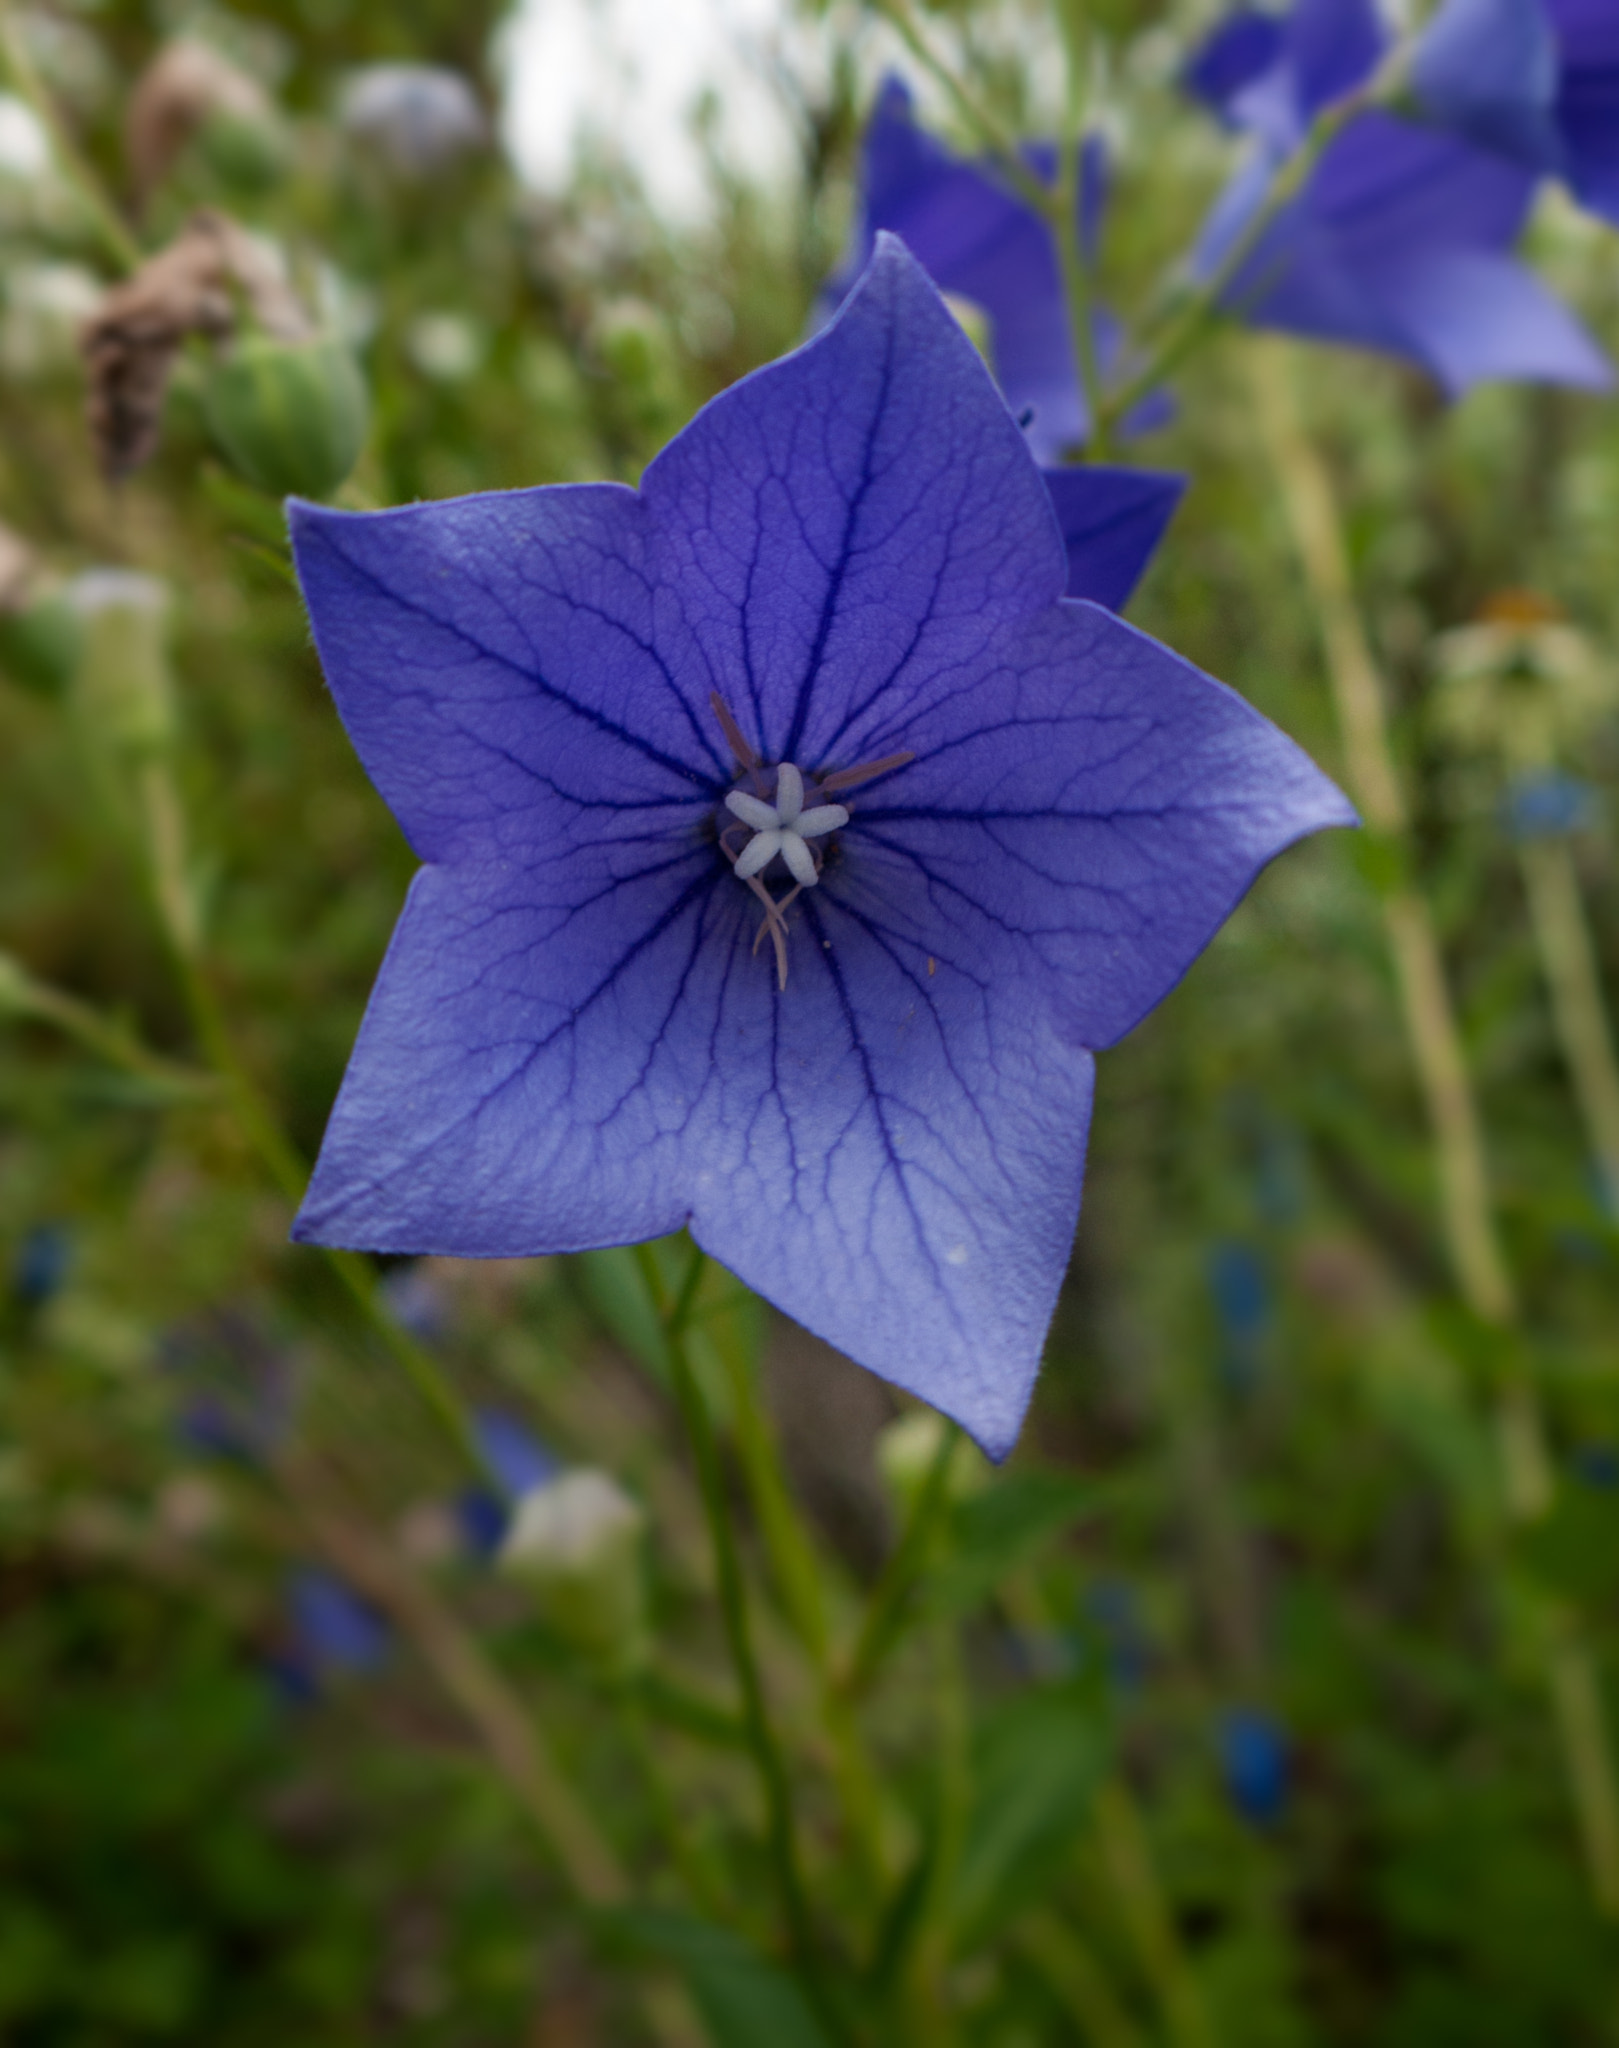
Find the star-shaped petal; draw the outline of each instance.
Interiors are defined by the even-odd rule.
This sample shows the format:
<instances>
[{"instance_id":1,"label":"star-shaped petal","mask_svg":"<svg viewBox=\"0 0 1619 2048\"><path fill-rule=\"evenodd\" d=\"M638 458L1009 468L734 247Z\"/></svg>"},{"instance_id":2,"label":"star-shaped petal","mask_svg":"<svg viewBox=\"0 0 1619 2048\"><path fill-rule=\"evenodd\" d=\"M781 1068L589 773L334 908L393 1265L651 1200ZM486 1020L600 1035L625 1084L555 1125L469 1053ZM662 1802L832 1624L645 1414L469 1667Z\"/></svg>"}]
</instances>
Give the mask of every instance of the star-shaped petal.
<instances>
[{"instance_id":1,"label":"star-shaped petal","mask_svg":"<svg viewBox=\"0 0 1619 2048\"><path fill-rule=\"evenodd\" d=\"M386 958L299 1222L299 1237L382 1250L510 1257L632 1241L682 1227L758 1291L852 1357L953 1414L996 1456L1008 1449L1026 1404L1075 1229L1095 1048L1113 1043L1176 982L1269 858L1303 833L1352 820L1347 803L1290 742L1234 695L1094 604L1064 602L1065 551L1042 477L984 367L914 260L885 236L863 283L821 337L715 399L648 469L642 487L557 486L358 515L295 507L297 560L328 679L360 755L424 861ZM758 904L720 846L738 762L710 708L719 697L761 762L799 767L808 790L861 763L904 760L837 798L851 813L790 915L788 985L757 954Z\"/></svg>"}]
</instances>

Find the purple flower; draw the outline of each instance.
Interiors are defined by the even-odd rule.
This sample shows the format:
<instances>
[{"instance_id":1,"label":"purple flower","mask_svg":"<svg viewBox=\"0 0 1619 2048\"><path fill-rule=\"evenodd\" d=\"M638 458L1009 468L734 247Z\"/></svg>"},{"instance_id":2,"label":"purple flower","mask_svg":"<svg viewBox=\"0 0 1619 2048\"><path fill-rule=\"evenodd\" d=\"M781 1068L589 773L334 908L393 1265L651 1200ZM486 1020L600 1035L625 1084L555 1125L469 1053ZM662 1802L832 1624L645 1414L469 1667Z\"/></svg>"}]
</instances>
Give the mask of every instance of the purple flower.
<instances>
[{"instance_id":1,"label":"purple flower","mask_svg":"<svg viewBox=\"0 0 1619 2048\"><path fill-rule=\"evenodd\" d=\"M350 79L342 97L340 116L345 131L377 148L397 172L417 179L442 172L459 158L487 142L487 121L469 80L459 72L442 66L390 61L361 67Z\"/></svg>"},{"instance_id":2,"label":"purple flower","mask_svg":"<svg viewBox=\"0 0 1619 2048\"><path fill-rule=\"evenodd\" d=\"M1259 1827L1269 1827L1281 1817L1289 1794L1289 1761L1285 1733L1269 1716L1248 1708L1236 1708L1223 1715L1216 1731L1222 1774L1229 1797L1243 1817Z\"/></svg>"},{"instance_id":3,"label":"purple flower","mask_svg":"<svg viewBox=\"0 0 1619 2048\"><path fill-rule=\"evenodd\" d=\"M1041 462L1053 462L1087 438L1091 425L1076 371L1074 346L1057 251L1050 228L991 161L965 162L915 123L908 88L893 76L886 80L866 132L862 153L860 203L851 250L821 293L821 317L829 317L865 271L880 231L896 233L943 291L974 303L989 318L991 364L1013 413L1026 416L1030 447ZM1084 148L1078 206L1081 246L1094 255L1104 198L1104 160L1100 143L1089 139ZM1120 330L1109 314L1094 315L1096 351L1104 369L1119 357ZM1031 144L1024 151L1026 166L1048 184L1056 178L1056 153L1049 145ZM1167 416L1164 401L1151 399L1125 424L1144 432Z\"/></svg>"},{"instance_id":4,"label":"purple flower","mask_svg":"<svg viewBox=\"0 0 1619 2048\"><path fill-rule=\"evenodd\" d=\"M1583 327L1511 252L1524 224L1535 186L1535 173L1456 137L1371 109L1352 118L1324 151L1300 195L1265 227L1221 295L1225 306L1254 324L1390 353L1425 367L1454 396L1485 379L1517 377L1605 390L1614 382L1611 366ZM1220 82L1219 110L1255 137L1254 154L1236 175L1206 225L1193 258L1194 273L1207 279L1232 255L1266 200L1278 168L1320 110L1367 80L1381 55L1381 32L1366 0L1301 0L1279 26L1270 63L1254 74L1205 50L1188 75L1194 89L1211 98L1210 77ZM1247 63L1258 47L1249 28Z\"/></svg>"},{"instance_id":5,"label":"purple flower","mask_svg":"<svg viewBox=\"0 0 1619 2048\"><path fill-rule=\"evenodd\" d=\"M1533 172L1564 177L1587 207L1619 223L1619 11L1610 0L1446 0L1417 41L1409 81L1424 115L1486 148L1500 152Z\"/></svg>"},{"instance_id":6,"label":"purple flower","mask_svg":"<svg viewBox=\"0 0 1619 2048\"><path fill-rule=\"evenodd\" d=\"M472 1416L472 1433L484 1465L499 1491L480 1487L465 1489L456 1502L457 1513L466 1541L475 1555L489 1558L501 1546L510 1518L510 1504L520 1501L527 1493L554 1480L562 1470L561 1462L519 1419L500 1409L479 1408Z\"/></svg>"},{"instance_id":7,"label":"purple flower","mask_svg":"<svg viewBox=\"0 0 1619 2048\"><path fill-rule=\"evenodd\" d=\"M329 1680L373 1670L387 1654L390 1633L386 1622L340 1579L320 1567L307 1566L292 1572L286 1585L287 1644L270 1662L271 1675L288 1699L296 1703L312 1699Z\"/></svg>"},{"instance_id":8,"label":"purple flower","mask_svg":"<svg viewBox=\"0 0 1619 2048\"><path fill-rule=\"evenodd\" d=\"M822 336L714 400L648 468L642 486L550 486L362 515L294 505L297 561L326 673L360 757L424 860L380 975L295 1233L306 1240L391 1251L510 1257L623 1243L680 1229L810 1330L960 1420L996 1456L1014 1440L1072 1242L1096 1048L1113 1044L1176 983L1268 859L1306 832L1354 821L1347 803L1296 748L1238 698L1098 606L1063 602L1064 550L1041 474L975 352L903 246L884 236L864 283ZM757 873L749 850L773 833L777 848Z\"/></svg>"},{"instance_id":9,"label":"purple flower","mask_svg":"<svg viewBox=\"0 0 1619 2048\"><path fill-rule=\"evenodd\" d=\"M1069 570L1065 593L1070 598L1087 599L1113 610L1122 609L1147 566L1185 491L1186 478L1172 473L1094 465L1045 470L1043 474L1068 554Z\"/></svg>"}]
</instances>

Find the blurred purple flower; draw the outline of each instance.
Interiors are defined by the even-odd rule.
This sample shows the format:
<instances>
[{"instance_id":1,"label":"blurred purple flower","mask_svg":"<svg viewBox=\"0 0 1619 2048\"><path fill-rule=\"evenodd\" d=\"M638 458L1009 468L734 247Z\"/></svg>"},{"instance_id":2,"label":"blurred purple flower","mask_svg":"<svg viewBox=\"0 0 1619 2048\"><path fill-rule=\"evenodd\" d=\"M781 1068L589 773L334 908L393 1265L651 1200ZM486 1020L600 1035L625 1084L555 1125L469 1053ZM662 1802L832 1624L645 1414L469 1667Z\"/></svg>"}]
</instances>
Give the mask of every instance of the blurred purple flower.
<instances>
[{"instance_id":1,"label":"blurred purple flower","mask_svg":"<svg viewBox=\"0 0 1619 2048\"><path fill-rule=\"evenodd\" d=\"M1563 177L1586 207L1619 223L1619 8L1610 0L1446 0L1416 42L1410 73L1411 92L1425 115L1466 139L1507 156L1533 173Z\"/></svg>"},{"instance_id":2,"label":"blurred purple flower","mask_svg":"<svg viewBox=\"0 0 1619 2048\"><path fill-rule=\"evenodd\" d=\"M1556 770L1518 777L1507 792L1506 808L1508 828L1515 839L1527 840L1567 836L1591 825L1598 813L1596 794L1590 785Z\"/></svg>"},{"instance_id":3,"label":"blurred purple flower","mask_svg":"<svg viewBox=\"0 0 1619 2048\"><path fill-rule=\"evenodd\" d=\"M562 1463L519 1419L499 1409L479 1408L472 1416L472 1433L481 1458L499 1490L470 1488L457 1501L457 1514L469 1548L479 1557L489 1557L500 1547L510 1519L511 1506L532 1489L547 1484L562 1471Z\"/></svg>"},{"instance_id":4,"label":"blurred purple flower","mask_svg":"<svg viewBox=\"0 0 1619 2048\"><path fill-rule=\"evenodd\" d=\"M824 321L837 309L867 267L879 232L897 233L942 291L978 305L989 319L989 358L1010 408L1026 420L1030 448L1040 462L1054 462L1089 436L1090 422L1077 374L1071 327L1055 242L1046 222L1012 188L991 161L963 161L915 122L910 93L901 81L890 76L883 85L862 145L859 207L851 248L820 294L819 317ZM1091 138L1084 146L1078 207L1082 246L1094 256L1105 197L1105 162L1101 142ZM1117 363L1121 344L1120 326L1103 310L1093 315L1097 356L1104 371ZM1048 184L1057 178L1057 154L1049 144L1031 143L1023 149L1026 166ZM1167 402L1152 398L1125 423L1128 431L1147 431L1167 418Z\"/></svg>"},{"instance_id":5,"label":"blurred purple flower","mask_svg":"<svg viewBox=\"0 0 1619 2048\"><path fill-rule=\"evenodd\" d=\"M286 1584L286 1638L284 1647L269 1660L270 1673L283 1694L294 1703L312 1699L330 1680L364 1673L377 1667L389 1651L390 1633L387 1623L340 1579L322 1568L310 1566L293 1571Z\"/></svg>"},{"instance_id":6,"label":"blurred purple flower","mask_svg":"<svg viewBox=\"0 0 1619 2048\"><path fill-rule=\"evenodd\" d=\"M1327 146L1300 194L1263 228L1221 295L1227 309L1256 325L1394 354L1425 367L1453 397L1487 378L1529 379L1605 390L1614 383L1611 365L1573 315L1510 253L1523 228L1536 182L1533 172L1449 134L1370 109L1355 116ZM1255 150L1212 211L1192 258L1193 274L1207 280L1238 250L1267 199L1278 169L1321 110L1368 80L1381 55L1384 35L1368 0L1302 0L1279 22L1269 64L1246 73L1261 49L1248 16L1218 32L1187 73L1189 84L1232 124L1253 134Z\"/></svg>"},{"instance_id":7,"label":"blurred purple flower","mask_svg":"<svg viewBox=\"0 0 1619 2048\"><path fill-rule=\"evenodd\" d=\"M830 1343L956 1417L996 1456L1011 1446L1032 1385L1077 1218L1094 1049L1114 1044L1176 983L1269 858L1306 832L1354 821L1348 803L1291 743L1237 697L1097 606L1063 602L1064 550L1041 476L976 354L901 243L884 236L864 283L821 337L714 400L647 470L642 486L553 486L359 515L293 506L297 561L326 673L360 756L424 861L386 959L294 1233L302 1239L389 1251L513 1257L649 1239L683 1227L749 1284Z\"/></svg>"},{"instance_id":8,"label":"blurred purple flower","mask_svg":"<svg viewBox=\"0 0 1619 2048\"><path fill-rule=\"evenodd\" d=\"M1265 1343L1272 1323L1273 1305L1269 1277L1264 1264L1251 1247L1237 1241L1223 1241L1211 1247L1206 1271L1219 1326L1221 1372L1233 1390L1240 1393L1250 1391L1263 1367Z\"/></svg>"},{"instance_id":9,"label":"blurred purple flower","mask_svg":"<svg viewBox=\"0 0 1619 2048\"><path fill-rule=\"evenodd\" d=\"M1177 474L1091 464L1043 471L1068 556L1069 570L1065 595L1121 610L1140 579L1184 493L1187 479Z\"/></svg>"},{"instance_id":10,"label":"blurred purple flower","mask_svg":"<svg viewBox=\"0 0 1619 2048\"><path fill-rule=\"evenodd\" d=\"M1289 1793L1289 1760L1285 1734L1272 1718L1252 1709L1236 1708L1222 1715L1216 1732L1222 1777L1229 1797L1241 1815L1256 1826L1269 1827L1281 1818Z\"/></svg>"},{"instance_id":11,"label":"blurred purple flower","mask_svg":"<svg viewBox=\"0 0 1619 2048\"><path fill-rule=\"evenodd\" d=\"M296 1402L296 1372L286 1353L240 1308L226 1308L166 1335L158 1351L161 1364L177 1384L182 1398L175 1425L180 1440L192 1449L211 1456L257 1463L274 1451L290 1431Z\"/></svg>"},{"instance_id":12,"label":"blurred purple flower","mask_svg":"<svg viewBox=\"0 0 1619 2048\"><path fill-rule=\"evenodd\" d=\"M457 158L482 146L488 139L488 122L469 80L459 72L443 66L390 61L365 66L352 75L343 94L339 116L345 130L380 150L397 173L422 178L443 170Z\"/></svg>"},{"instance_id":13,"label":"blurred purple flower","mask_svg":"<svg viewBox=\"0 0 1619 2048\"><path fill-rule=\"evenodd\" d=\"M66 1226L56 1223L40 1223L29 1228L17 1250L11 1267L11 1290L14 1301L27 1310L38 1310L61 1290L73 1262L74 1246L72 1234Z\"/></svg>"}]
</instances>

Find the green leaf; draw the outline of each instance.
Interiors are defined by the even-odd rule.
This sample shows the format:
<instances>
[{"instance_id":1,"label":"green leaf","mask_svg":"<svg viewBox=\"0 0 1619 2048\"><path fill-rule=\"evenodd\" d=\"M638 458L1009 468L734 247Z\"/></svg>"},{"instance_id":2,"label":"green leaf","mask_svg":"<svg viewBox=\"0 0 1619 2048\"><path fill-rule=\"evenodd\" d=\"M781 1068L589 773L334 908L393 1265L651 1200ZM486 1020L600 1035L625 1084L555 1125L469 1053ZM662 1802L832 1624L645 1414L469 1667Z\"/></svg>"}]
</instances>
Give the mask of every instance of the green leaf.
<instances>
[{"instance_id":1,"label":"green leaf","mask_svg":"<svg viewBox=\"0 0 1619 2048\"><path fill-rule=\"evenodd\" d=\"M1518 1541L1518 1554L1529 1570L1559 1593L1583 1604L1595 1604L1619 1596L1619 1494L1580 1484L1563 1487L1551 1509L1523 1531Z\"/></svg>"},{"instance_id":2,"label":"green leaf","mask_svg":"<svg viewBox=\"0 0 1619 2048\"><path fill-rule=\"evenodd\" d=\"M827 2039L807 2000L792 1978L731 1931L686 1913L660 1908L627 1908L613 1914L608 1923L609 1940L643 1959L668 1964L685 1982L715 2048L830 2048Z\"/></svg>"},{"instance_id":3,"label":"green leaf","mask_svg":"<svg viewBox=\"0 0 1619 2048\"><path fill-rule=\"evenodd\" d=\"M662 1379L668 1377L667 1352L659 1319L633 1248L618 1246L578 1253L574 1262L589 1303L611 1336L632 1357Z\"/></svg>"},{"instance_id":4,"label":"green leaf","mask_svg":"<svg viewBox=\"0 0 1619 2048\"><path fill-rule=\"evenodd\" d=\"M964 1613L984 1602L1002 1581L1095 1503L1089 1483L1063 1472L1037 1469L1011 1474L956 1505L952 1518L948 1552L924 1589L923 1606L935 1618Z\"/></svg>"},{"instance_id":5,"label":"green leaf","mask_svg":"<svg viewBox=\"0 0 1619 2048\"><path fill-rule=\"evenodd\" d=\"M1094 1796L1109 1761L1109 1744L1105 1724L1090 1689L1066 1685L1027 1692L995 1715L981 1731L976 1759L974 1805L952 1893L951 1914L963 1950L982 1944L1048 1887L1088 1820Z\"/></svg>"}]
</instances>

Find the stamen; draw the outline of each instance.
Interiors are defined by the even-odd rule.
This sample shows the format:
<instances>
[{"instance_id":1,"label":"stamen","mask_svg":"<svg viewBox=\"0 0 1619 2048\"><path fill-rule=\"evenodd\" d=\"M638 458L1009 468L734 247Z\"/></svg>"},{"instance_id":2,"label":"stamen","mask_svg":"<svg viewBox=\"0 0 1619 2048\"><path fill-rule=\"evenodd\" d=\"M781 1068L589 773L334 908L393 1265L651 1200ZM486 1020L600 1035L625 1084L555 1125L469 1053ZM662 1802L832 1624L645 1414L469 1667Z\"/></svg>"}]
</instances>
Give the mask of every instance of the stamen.
<instances>
[{"instance_id":1,"label":"stamen","mask_svg":"<svg viewBox=\"0 0 1619 2048\"><path fill-rule=\"evenodd\" d=\"M761 762L759 756L747 741L729 708L717 692L712 692L710 699L711 708L740 767L753 777L756 789L762 794L762 780L759 773Z\"/></svg>"},{"instance_id":2,"label":"stamen","mask_svg":"<svg viewBox=\"0 0 1619 2048\"><path fill-rule=\"evenodd\" d=\"M914 751L903 751L818 778L817 787L819 793L828 794L853 788L864 782L908 764L916 758Z\"/></svg>"}]
</instances>

